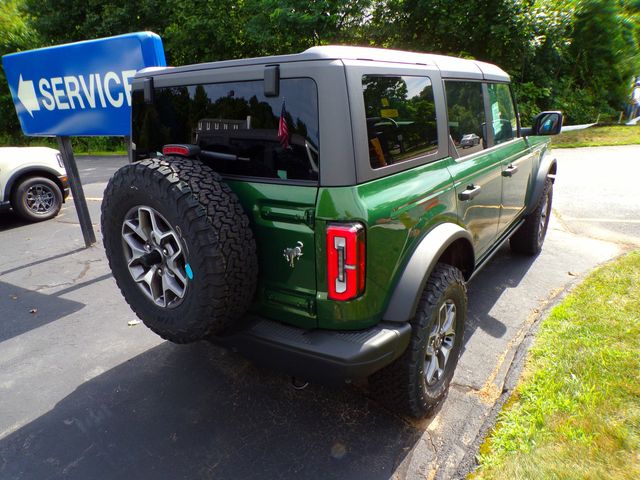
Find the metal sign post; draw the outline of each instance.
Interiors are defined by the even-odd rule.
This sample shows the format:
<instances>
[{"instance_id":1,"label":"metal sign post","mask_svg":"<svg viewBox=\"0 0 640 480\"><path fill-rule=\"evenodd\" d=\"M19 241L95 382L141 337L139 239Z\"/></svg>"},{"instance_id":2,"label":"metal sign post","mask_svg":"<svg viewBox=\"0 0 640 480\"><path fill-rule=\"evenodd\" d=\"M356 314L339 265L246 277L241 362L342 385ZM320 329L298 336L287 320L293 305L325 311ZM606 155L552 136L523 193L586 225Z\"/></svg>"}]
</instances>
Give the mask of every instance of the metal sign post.
<instances>
[{"instance_id":1,"label":"metal sign post","mask_svg":"<svg viewBox=\"0 0 640 480\"><path fill-rule=\"evenodd\" d=\"M131 133L131 83L137 71L147 67L166 66L164 51L160 37L152 32L140 32L50 47L2 56L2 63L24 135L56 137L67 173L86 247L95 243L96 239L69 137L78 136L114 136L129 137Z\"/></svg>"},{"instance_id":2,"label":"metal sign post","mask_svg":"<svg viewBox=\"0 0 640 480\"><path fill-rule=\"evenodd\" d=\"M85 243L87 248L96 243L96 238L87 204L73 152L70 137L66 136L59 136L57 139L64 165L68 175L72 195Z\"/></svg>"}]
</instances>

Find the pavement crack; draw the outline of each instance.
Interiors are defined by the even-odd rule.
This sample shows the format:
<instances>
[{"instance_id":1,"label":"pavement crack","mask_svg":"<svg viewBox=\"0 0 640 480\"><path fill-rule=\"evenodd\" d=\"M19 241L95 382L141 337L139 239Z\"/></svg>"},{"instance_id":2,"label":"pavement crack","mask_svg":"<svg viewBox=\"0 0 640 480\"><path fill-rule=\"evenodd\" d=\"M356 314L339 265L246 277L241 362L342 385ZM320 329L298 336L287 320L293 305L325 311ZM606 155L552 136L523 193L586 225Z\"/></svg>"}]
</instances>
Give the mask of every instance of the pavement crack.
<instances>
[{"instance_id":1,"label":"pavement crack","mask_svg":"<svg viewBox=\"0 0 640 480\"><path fill-rule=\"evenodd\" d=\"M73 461L66 465L66 466L62 471L63 475L68 475L69 471L75 468L84 460L87 453L94 448L95 444L93 443L83 451L80 456Z\"/></svg>"},{"instance_id":2,"label":"pavement crack","mask_svg":"<svg viewBox=\"0 0 640 480\"><path fill-rule=\"evenodd\" d=\"M432 435L428 432L426 432L428 438L430 443L433 450L436 455L436 459L437 458L438 450L433 439ZM436 466L436 471L437 469L437 464Z\"/></svg>"},{"instance_id":3,"label":"pavement crack","mask_svg":"<svg viewBox=\"0 0 640 480\"><path fill-rule=\"evenodd\" d=\"M80 272L76 277L69 281L62 282L49 284L40 284L35 286L31 291L39 292L43 290L53 289L61 287L65 287L74 285L85 278L91 268L91 264L96 263L101 261L101 259L95 259L91 260L86 260L82 262L82 268Z\"/></svg>"},{"instance_id":4,"label":"pavement crack","mask_svg":"<svg viewBox=\"0 0 640 480\"><path fill-rule=\"evenodd\" d=\"M98 260L89 260L85 261L82 269L78 277L74 280L73 279L73 283L75 283L83 279L86 275L90 269L91 263L93 263Z\"/></svg>"},{"instance_id":5,"label":"pavement crack","mask_svg":"<svg viewBox=\"0 0 640 480\"><path fill-rule=\"evenodd\" d=\"M558 222L563 230L567 232L572 234L576 234L576 233L568 224L564 219L562 215L555 209L551 209L554 217Z\"/></svg>"},{"instance_id":6,"label":"pavement crack","mask_svg":"<svg viewBox=\"0 0 640 480\"><path fill-rule=\"evenodd\" d=\"M450 385L451 387L456 388L465 392L471 392L469 391L476 392L480 392L481 390L482 389L475 386L464 384L451 381Z\"/></svg>"},{"instance_id":7,"label":"pavement crack","mask_svg":"<svg viewBox=\"0 0 640 480\"><path fill-rule=\"evenodd\" d=\"M597 219L581 218L575 217L565 218L554 208L552 212L559 225L559 229L567 233L591 239L605 242L613 244L628 250L636 248L639 244L636 238L628 235L617 233L612 233L610 230L594 228L585 228L585 224L591 223L600 224L609 220L608 218L603 220ZM570 221L578 225L578 231L569 225Z\"/></svg>"}]
</instances>

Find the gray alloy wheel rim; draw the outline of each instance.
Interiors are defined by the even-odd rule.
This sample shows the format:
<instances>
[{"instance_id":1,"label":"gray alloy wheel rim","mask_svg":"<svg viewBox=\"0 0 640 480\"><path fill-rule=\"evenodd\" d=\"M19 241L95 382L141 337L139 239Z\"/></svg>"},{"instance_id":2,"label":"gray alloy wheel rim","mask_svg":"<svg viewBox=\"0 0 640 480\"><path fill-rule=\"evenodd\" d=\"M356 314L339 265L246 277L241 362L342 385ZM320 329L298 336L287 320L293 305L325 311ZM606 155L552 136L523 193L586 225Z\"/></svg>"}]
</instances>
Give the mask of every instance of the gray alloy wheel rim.
<instances>
[{"instance_id":1,"label":"gray alloy wheel rim","mask_svg":"<svg viewBox=\"0 0 640 480\"><path fill-rule=\"evenodd\" d=\"M424 373L426 384L431 387L443 378L455 343L455 334L457 316L456 311L456 306L453 300L448 299L439 307L437 318L427 340L426 355L424 365Z\"/></svg>"},{"instance_id":2,"label":"gray alloy wheel rim","mask_svg":"<svg viewBox=\"0 0 640 480\"><path fill-rule=\"evenodd\" d=\"M148 206L135 206L126 214L122 227L122 236L124 251L128 269L133 279L144 294L157 306L163 308L173 308L179 306L185 297L189 282L186 270L187 266L184 247L180 238L168 221L156 210Z\"/></svg>"},{"instance_id":3,"label":"gray alloy wheel rim","mask_svg":"<svg viewBox=\"0 0 640 480\"><path fill-rule=\"evenodd\" d=\"M538 236L538 245L541 246L545 236L548 221L549 211L548 213L549 207L549 195L547 194L544 198L544 202L542 206L539 223Z\"/></svg>"},{"instance_id":4,"label":"gray alloy wheel rim","mask_svg":"<svg viewBox=\"0 0 640 480\"><path fill-rule=\"evenodd\" d=\"M35 183L30 185L26 192L24 199L25 206L33 213L37 215L45 215L51 212L56 207L57 203L55 193L50 186L42 183Z\"/></svg>"}]
</instances>

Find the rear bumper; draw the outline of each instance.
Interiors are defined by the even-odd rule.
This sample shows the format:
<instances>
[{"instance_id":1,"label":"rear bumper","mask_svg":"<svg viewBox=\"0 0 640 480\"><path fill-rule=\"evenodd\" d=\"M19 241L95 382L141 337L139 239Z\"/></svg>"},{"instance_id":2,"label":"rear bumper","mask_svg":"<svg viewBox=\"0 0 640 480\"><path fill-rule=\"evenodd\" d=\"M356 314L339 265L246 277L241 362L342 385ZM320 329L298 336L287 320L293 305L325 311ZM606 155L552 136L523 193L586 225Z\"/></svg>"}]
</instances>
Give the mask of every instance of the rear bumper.
<instances>
[{"instance_id":1,"label":"rear bumper","mask_svg":"<svg viewBox=\"0 0 640 480\"><path fill-rule=\"evenodd\" d=\"M367 330L355 331L307 330L260 318L252 318L244 329L238 332L222 337L217 337L214 342L237 351L259 365L286 372L306 380L318 380L330 382L350 381L366 377L389 364L403 353L409 343L411 332L411 324L383 322Z\"/></svg>"}]
</instances>

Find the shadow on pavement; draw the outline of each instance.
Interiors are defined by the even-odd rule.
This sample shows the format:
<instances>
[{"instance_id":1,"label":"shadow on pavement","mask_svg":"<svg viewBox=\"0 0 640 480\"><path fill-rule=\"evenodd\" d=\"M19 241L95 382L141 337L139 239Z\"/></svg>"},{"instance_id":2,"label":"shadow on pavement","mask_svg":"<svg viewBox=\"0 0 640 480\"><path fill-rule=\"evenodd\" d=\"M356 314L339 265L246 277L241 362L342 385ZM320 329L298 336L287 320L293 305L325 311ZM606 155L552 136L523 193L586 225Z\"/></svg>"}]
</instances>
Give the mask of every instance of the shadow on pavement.
<instances>
[{"instance_id":1,"label":"shadow on pavement","mask_svg":"<svg viewBox=\"0 0 640 480\"><path fill-rule=\"evenodd\" d=\"M0 232L31 224L11 211L5 211L0 214Z\"/></svg>"},{"instance_id":2,"label":"shadow on pavement","mask_svg":"<svg viewBox=\"0 0 640 480\"><path fill-rule=\"evenodd\" d=\"M205 343L183 346L164 343L85 383L61 401L49 412L0 441L0 477L5 479L61 478L70 479L106 479L125 478L148 479L206 478L229 479L260 478L387 479L418 440L421 433L384 411L352 388L336 389L313 385L302 391L294 390L286 379L273 373L262 371L235 355Z\"/></svg>"},{"instance_id":3,"label":"shadow on pavement","mask_svg":"<svg viewBox=\"0 0 640 480\"><path fill-rule=\"evenodd\" d=\"M470 282L468 292L469 302L464 344L466 344L476 330L480 329L495 338L501 338L506 334L507 328L502 322L490 315L490 311L507 288L514 288L518 286L537 258L512 253L506 244L497 253L480 273Z\"/></svg>"},{"instance_id":4,"label":"shadow on pavement","mask_svg":"<svg viewBox=\"0 0 640 480\"><path fill-rule=\"evenodd\" d=\"M61 296L76 291L93 284L98 283L102 281L114 277L110 271L109 273L104 274L95 278L82 282L74 284L66 288L56 291L53 295L57 296Z\"/></svg>"},{"instance_id":5,"label":"shadow on pavement","mask_svg":"<svg viewBox=\"0 0 640 480\"><path fill-rule=\"evenodd\" d=\"M85 307L85 304L59 297L58 293L51 295L43 294L0 281L0 342L7 340L76 312Z\"/></svg>"},{"instance_id":6,"label":"shadow on pavement","mask_svg":"<svg viewBox=\"0 0 640 480\"><path fill-rule=\"evenodd\" d=\"M85 250L85 248L79 248L72 250L59 254L35 261L27 264L23 264L19 266L0 272L0 276L5 275L21 270L29 268L51 261L66 257L74 254L79 253Z\"/></svg>"},{"instance_id":7,"label":"shadow on pavement","mask_svg":"<svg viewBox=\"0 0 640 480\"><path fill-rule=\"evenodd\" d=\"M107 479L124 478L147 479L232 479L257 478L388 479L420 440L428 421L418 428L383 409L356 388L332 388L314 384L301 391L293 389L285 376L277 372L263 371L235 354L203 342L189 346L179 346L165 342L82 384L48 412L0 440L0 479ZM506 326L488 314L505 289L518 285L535 259L513 255L504 248L470 286L469 322L466 330L465 341L479 328L497 338L506 335ZM5 295L10 285L0 283L0 294Z\"/></svg>"}]
</instances>

